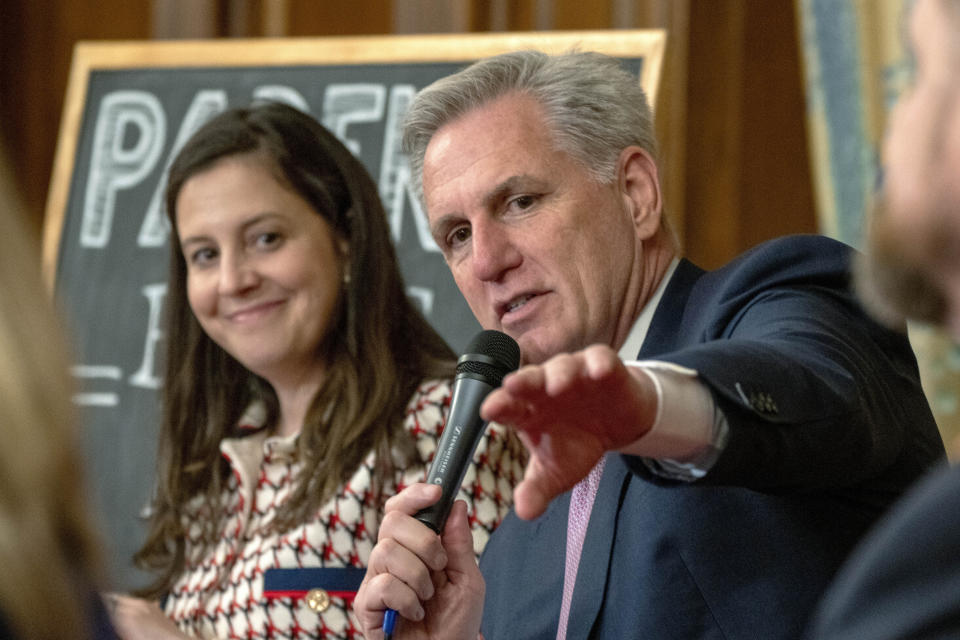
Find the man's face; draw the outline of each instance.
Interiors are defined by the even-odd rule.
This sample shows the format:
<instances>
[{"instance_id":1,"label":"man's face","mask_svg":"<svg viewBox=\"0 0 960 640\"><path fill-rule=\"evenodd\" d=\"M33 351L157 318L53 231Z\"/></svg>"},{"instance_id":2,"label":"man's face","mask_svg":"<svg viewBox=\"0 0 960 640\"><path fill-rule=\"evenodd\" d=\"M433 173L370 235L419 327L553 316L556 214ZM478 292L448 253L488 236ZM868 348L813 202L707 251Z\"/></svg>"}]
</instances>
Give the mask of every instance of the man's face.
<instances>
[{"instance_id":1,"label":"man's face","mask_svg":"<svg viewBox=\"0 0 960 640\"><path fill-rule=\"evenodd\" d=\"M612 345L624 339L637 309L627 309L641 288L641 239L647 231L635 225L631 205L619 179L602 185L569 155L554 148L539 105L530 98L513 93L467 113L439 128L426 150L423 175L424 195L432 232L464 297L483 328L503 331L518 341L526 363L539 363L559 352L573 351L595 343ZM655 200L659 222L659 196Z\"/></svg>"},{"instance_id":2,"label":"man's face","mask_svg":"<svg viewBox=\"0 0 960 640\"><path fill-rule=\"evenodd\" d=\"M858 274L860 291L866 291L868 300L903 316L948 323L960 336L960 103L957 99L960 88L957 35L956 18L948 15L940 0L918 0L911 17L910 34L916 61L916 75L913 87L902 96L893 112L883 150L885 181L869 230L869 258Z\"/></svg>"}]
</instances>

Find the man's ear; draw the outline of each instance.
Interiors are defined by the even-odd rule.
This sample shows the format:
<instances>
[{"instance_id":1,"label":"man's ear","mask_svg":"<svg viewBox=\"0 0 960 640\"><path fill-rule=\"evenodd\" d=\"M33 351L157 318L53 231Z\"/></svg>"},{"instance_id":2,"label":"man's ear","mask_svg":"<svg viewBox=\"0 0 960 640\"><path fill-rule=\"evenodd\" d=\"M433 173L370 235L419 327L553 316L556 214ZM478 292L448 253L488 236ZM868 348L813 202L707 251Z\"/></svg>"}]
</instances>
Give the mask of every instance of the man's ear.
<instances>
[{"instance_id":1,"label":"man's ear","mask_svg":"<svg viewBox=\"0 0 960 640\"><path fill-rule=\"evenodd\" d=\"M663 209L658 167L650 154L638 146L629 146L621 152L618 163L618 185L624 205L631 216L639 238L645 240L651 237L659 231Z\"/></svg>"}]
</instances>

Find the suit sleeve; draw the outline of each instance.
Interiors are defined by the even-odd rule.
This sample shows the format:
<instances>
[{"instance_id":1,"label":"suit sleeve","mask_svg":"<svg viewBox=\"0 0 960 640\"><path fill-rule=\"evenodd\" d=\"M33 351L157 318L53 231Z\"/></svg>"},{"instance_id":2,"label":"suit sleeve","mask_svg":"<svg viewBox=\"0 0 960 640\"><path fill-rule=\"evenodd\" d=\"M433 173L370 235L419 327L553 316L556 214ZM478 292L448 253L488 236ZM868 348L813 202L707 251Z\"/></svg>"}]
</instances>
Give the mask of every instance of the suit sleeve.
<instances>
[{"instance_id":1,"label":"suit sleeve","mask_svg":"<svg viewBox=\"0 0 960 640\"><path fill-rule=\"evenodd\" d=\"M906 478L915 478L943 454L943 447L920 384L915 360L906 335L879 326L865 315L847 287L847 254L840 244L821 240L769 244L724 270L701 277L687 303L679 331L690 338L670 352L655 357L695 369L728 419L730 428L725 450L700 483L734 485L775 493L858 486L869 481L878 493L901 492ZM647 475L636 460L628 462L636 472Z\"/></svg>"}]
</instances>

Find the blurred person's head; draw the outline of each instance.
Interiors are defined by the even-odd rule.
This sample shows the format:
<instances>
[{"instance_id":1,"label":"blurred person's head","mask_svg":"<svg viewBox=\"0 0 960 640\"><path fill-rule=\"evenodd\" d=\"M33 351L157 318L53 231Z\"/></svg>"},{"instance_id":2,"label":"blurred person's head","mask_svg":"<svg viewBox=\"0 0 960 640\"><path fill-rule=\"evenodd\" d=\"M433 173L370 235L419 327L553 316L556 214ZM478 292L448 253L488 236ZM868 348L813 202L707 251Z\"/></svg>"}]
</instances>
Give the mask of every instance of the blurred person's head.
<instances>
[{"instance_id":1,"label":"blurred person's head","mask_svg":"<svg viewBox=\"0 0 960 640\"><path fill-rule=\"evenodd\" d=\"M88 638L86 611L98 571L98 556L81 469L79 440L65 341L39 274L40 258L32 228L26 225L4 168L0 166L0 235L9 245L0 253L0 427L4 442L0 452L0 615L20 639Z\"/></svg>"},{"instance_id":2,"label":"blurred person's head","mask_svg":"<svg viewBox=\"0 0 960 640\"><path fill-rule=\"evenodd\" d=\"M623 68L616 59L593 52L575 52L559 55L524 50L482 60L458 73L435 82L417 95L406 115L403 146L410 154L414 183L419 185L433 234L460 290L483 328L505 331L519 343L525 362L538 363L561 351L573 351L598 342L618 349L667 268L677 246L663 214L652 114L638 78Z\"/></svg>"},{"instance_id":3,"label":"blurred person's head","mask_svg":"<svg viewBox=\"0 0 960 640\"><path fill-rule=\"evenodd\" d=\"M867 224L867 250L856 266L857 286L866 303L879 317L895 324L906 318L947 325L955 336L960 336L960 0L917 0L912 10L909 25L910 42L916 67L912 86L902 95L892 114L883 150L884 180Z\"/></svg>"}]
</instances>

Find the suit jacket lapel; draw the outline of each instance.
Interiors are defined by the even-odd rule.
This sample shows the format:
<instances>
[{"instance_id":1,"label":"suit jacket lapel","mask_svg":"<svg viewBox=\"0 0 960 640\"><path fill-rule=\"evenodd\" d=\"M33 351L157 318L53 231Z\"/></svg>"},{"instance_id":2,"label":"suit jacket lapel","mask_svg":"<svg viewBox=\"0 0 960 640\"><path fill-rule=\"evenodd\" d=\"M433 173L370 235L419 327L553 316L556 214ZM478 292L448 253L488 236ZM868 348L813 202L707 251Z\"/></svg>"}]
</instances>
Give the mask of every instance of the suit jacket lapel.
<instances>
[{"instance_id":1,"label":"suit jacket lapel","mask_svg":"<svg viewBox=\"0 0 960 640\"><path fill-rule=\"evenodd\" d=\"M695 283L705 272L686 259L681 259L661 299L638 355L638 359L650 358L660 353L664 353L673 349L680 335L679 326L682 320L688 299Z\"/></svg>"},{"instance_id":2,"label":"suit jacket lapel","mask_svg":"<svg viewBox=\"0 0 960 640\"><path fill-rule=\"evenodd\" d=\"M578 569L568 625L567 638L571 640L588 638L602 608L616 533L618 516L623 497L633 475L616 453L608 453L603 476L593 505ZM677 267L655 313L637 358L647 358L671 349L677 337L677 328L682 318L688 297L695 282L704 272L684 258ZM569 492L564 498L565 505L569 505Z\"/></svg>"}]
</instances>

